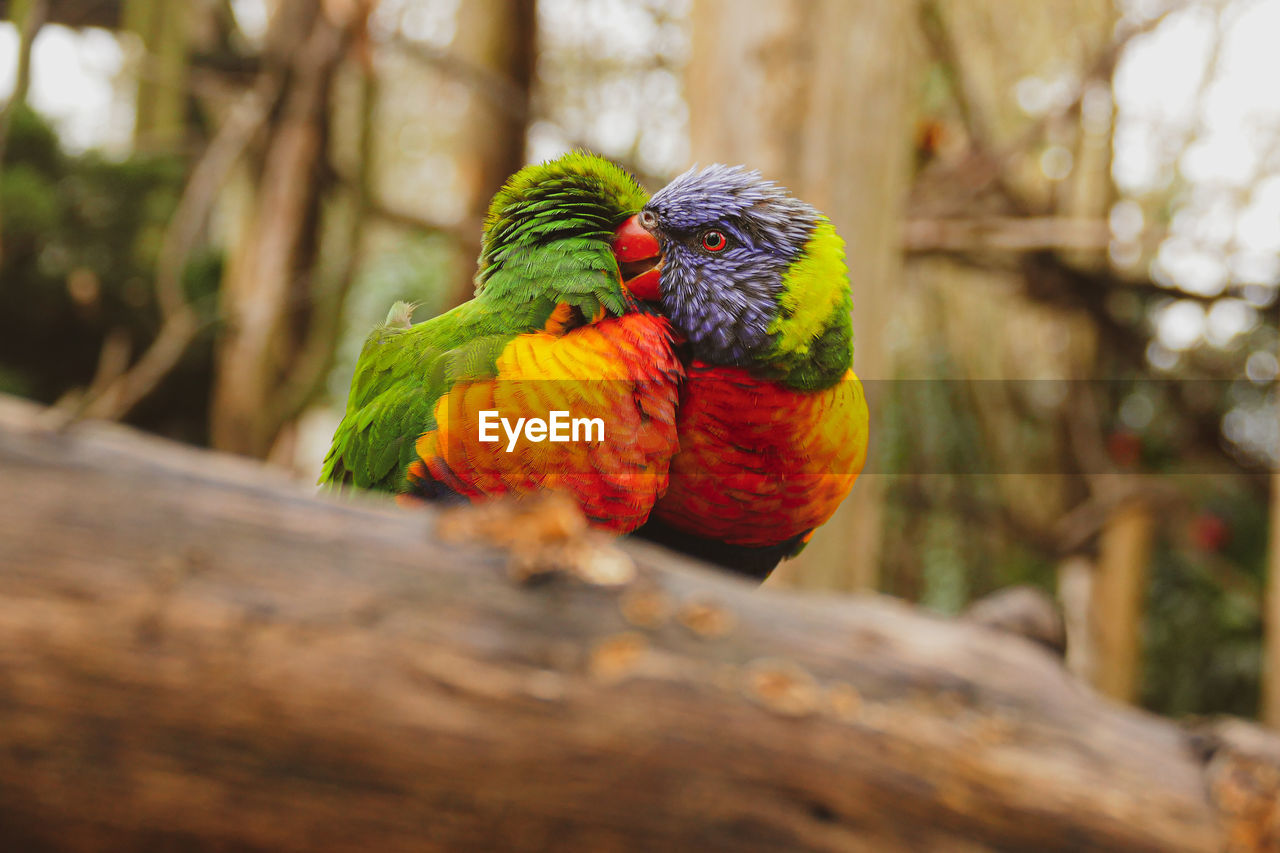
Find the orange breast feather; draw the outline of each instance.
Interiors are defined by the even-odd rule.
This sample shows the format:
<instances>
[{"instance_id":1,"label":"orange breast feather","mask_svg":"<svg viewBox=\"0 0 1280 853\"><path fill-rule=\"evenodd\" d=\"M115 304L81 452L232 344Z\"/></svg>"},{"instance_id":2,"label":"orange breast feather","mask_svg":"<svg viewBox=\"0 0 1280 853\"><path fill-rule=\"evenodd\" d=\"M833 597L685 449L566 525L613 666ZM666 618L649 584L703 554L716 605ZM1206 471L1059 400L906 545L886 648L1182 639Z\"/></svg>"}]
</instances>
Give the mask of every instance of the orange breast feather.
<instances>
[{"instance_id":1,"label":"orange breast feather","mask_svg":"<svg viewBox=\"0 0 1280 853\"><path fill-rule=\"evenodd\" d=\"M696 362L688 368L678 415L680 451L671 463L671 484L653 514L676 529L737 545L764 546L777 544L805 533L827 521L854 484L866 458L868 414L861 384L851 371L833 387L815 392L800 391L753 377L738 368L713 367Z\"/></svg>"},{"instance_id":2,"label":"orange breast feather","mask_svg":"<svg viewBox=\"0 0 1280 853\"><path fill-rule=\"evenodd\" d=\"M631 314L586 325L561 335L541 331L514 337L499 357L497 378L456 384L435 406L436 429L426 433L416 442L419 461L410 467L409 478L416 487L430 481L473 501L503 495L524 495L543 490L560 490L574 497L595 525L620 533L630 532L644 522L658 497L667 489L669 463L677 447L675 413L682 368L673 351L670 329L665 319L649 315ZM520 418L550 421L556 411L563 412L561 433L570 440L557 442L521 431L510 452L508 432L497 426L498 441L482 441L481 413L495 412L513 427ZM494 436L493 415L488 415L488 437Z\"/></svg>"}]
</instances>

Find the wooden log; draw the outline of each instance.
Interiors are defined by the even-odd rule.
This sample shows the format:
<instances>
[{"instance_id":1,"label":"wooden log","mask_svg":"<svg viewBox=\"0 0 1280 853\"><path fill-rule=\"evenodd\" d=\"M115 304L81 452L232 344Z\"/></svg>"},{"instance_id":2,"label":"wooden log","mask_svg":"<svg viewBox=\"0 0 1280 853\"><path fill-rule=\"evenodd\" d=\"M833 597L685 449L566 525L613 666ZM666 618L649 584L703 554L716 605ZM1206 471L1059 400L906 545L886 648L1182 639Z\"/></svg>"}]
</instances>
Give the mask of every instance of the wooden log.
<instances>
[{"instance_id":1,"label":"wooden log","mask_svg":"<svg viewBox=\"0 0 1280 853\"><path fill-rule=\"evenodd\" d=\"M949 622L876 598L833 600L753 587L640 544L612 545L574 534L556 553L581 569L512 581L512 554L478 544L440 542L440 516L368 500L327 500L243 460L175 446L113 426L80 424L58 431L28 405L0 399L0 849L495 850L1222 850L1228 837L1275 849L1278 829L1266 816L1277 791L1275 741L1214 750L1168 721L1100 699L1031 643L975 625ZM502 533L523 568L532 565L520 529L556 529L555 520L498 510L453 523L455 535ZM1252 770L1248 785L1211 788L1205 764L1223 755Z\"/></svg>"}]
</instances>

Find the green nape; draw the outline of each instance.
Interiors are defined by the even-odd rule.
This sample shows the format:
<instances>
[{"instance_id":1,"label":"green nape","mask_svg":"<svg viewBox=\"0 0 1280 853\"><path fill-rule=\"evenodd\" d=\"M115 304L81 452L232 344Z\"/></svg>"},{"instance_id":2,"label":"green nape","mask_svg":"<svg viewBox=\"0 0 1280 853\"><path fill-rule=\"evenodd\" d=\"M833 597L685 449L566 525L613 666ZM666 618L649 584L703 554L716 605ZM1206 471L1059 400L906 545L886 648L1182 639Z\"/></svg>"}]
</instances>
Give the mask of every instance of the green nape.
<instances>
[{"instance_id":1,"label":"green nape","mask_svg":"<svg viewBox=\"0 0 1280 853\"><path fill-rule=\"evenodd\" d=\"M843 242L828 219L824 217L819 219L801 254L792 264L784 277L779 313L767 329L774 338L774 348L770 358L771 365L780 371L782 382L801 390L814 390L830 386L841 379L853 364L852 302Z\"/></svg>"},{"instance_id":2,"label":"green nape","mask_svg":"<svg viewBox=\"0 0 1280 853\"><path fill-rule=\"evenodd\" d=\"M406 487L405 472L415 458L414 445L419 436L435 427L435 403L455 382L493 377L499 354L514 336L542 329L558 304L569 303L583 319L603 312L620 316L630 308L610 245L615 227L645 204L648 195L627 172L605 159L579 151L520 170L495 196L486 219L475 298L449 312L416 325L409 325L404 310L393 310L386 324L373 329L358 359L346 409L322 468L320 483L399 491Z\"/></svg>"}]
</instances>

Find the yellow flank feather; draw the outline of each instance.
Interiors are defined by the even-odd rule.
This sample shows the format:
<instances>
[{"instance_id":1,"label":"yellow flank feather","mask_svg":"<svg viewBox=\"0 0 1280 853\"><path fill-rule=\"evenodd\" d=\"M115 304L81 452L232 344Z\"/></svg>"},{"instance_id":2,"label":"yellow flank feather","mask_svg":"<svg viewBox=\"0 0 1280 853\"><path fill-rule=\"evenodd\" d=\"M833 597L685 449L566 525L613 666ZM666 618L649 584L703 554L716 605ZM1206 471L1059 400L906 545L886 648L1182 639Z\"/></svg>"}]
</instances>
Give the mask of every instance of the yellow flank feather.
<instances>
[{"instance_id":1,"label":"yellow flank feather","mask_svg":"<svg viewBox=\"0 0 1280 853\"><path fill-rule=\"evenodd\" d=\"M615 380L629 378L629 365L615 360L615 347L591 325L575 331L573 338L553 336L541 333L518 335L507 345L497 359L497 374L505 379L572 380Z\"/></svg>"},{"instance_id":2,"label":"yellow flank feather","mask_svg":"<svg viewBox=\"0 0 1280 853\"><path fill-rule=\"evenodd\" d=\"M807 354L810 344L824 328L841 297L846 275L844 243L829 220L824 217L818 220L814 232L805 245L803 253L785 274L780 302L783 309L770 325L769 332L778 336L776 346L781 353L800 355Z\"/></svg>"}]
</instances>

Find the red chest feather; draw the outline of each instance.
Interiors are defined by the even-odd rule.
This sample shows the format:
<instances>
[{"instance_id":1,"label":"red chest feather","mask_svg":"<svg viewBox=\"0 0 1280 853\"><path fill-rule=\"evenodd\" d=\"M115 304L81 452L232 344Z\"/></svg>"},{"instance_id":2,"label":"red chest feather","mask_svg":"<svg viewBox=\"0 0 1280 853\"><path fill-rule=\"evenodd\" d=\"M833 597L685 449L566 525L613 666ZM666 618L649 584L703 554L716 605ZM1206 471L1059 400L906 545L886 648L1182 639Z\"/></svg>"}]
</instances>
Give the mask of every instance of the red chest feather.
<instances>
[{"instance_id":1,"label":"red chest feather","mask_svg":"<svg viewBox=\"0 0 1280 853\"><path fill-rule=\"evenodd\" d=\"M655 507L655 515L678 529L735 544L759 546L773 545L805 533L826 521L849 491L865 460L868 415L861 385L852 372L831 388L810 392L751 377L744 369L711 367L697 362L689 366L677 417L680 448L671 465L669 490Z\"/></svg>"}]
</instances>

